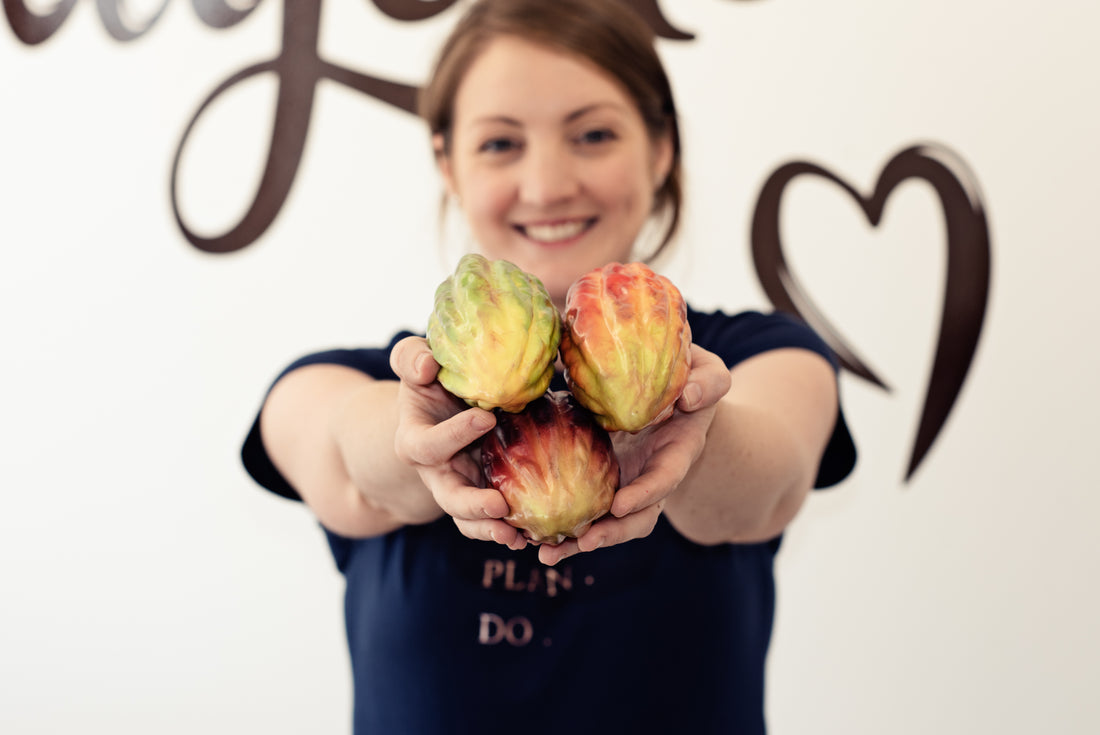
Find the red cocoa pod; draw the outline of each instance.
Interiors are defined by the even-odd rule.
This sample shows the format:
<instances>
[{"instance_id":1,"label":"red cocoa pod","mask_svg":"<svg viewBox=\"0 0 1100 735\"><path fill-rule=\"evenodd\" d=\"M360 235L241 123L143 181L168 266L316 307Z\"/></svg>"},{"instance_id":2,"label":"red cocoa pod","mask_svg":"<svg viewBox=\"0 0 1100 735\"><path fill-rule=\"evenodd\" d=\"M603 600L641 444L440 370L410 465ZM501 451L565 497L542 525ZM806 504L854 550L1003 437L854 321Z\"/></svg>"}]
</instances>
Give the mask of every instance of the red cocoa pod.
<instances>
[{"instance_id":1,"label":"red cocoa pod","mask_svg":"<svg viewBox=\"0 0 1100 735\"><path fill-rule=\"evenodd\" d=\"M568 391L549 392L529 403L518 414L496 410L497 425L483 440L481 447L482 470L487 482L502 493L511 511L503 520L522 531L532 543L558 544L568 537L579 537L599 518L608 512L620 481L619 465L609 435Z\"/></svg>"},{"instance_id":2,"label":"red cocoa pod","mask_svg":"<svg viewBox=\"0 0 1100 735\"><path fill-rule=\"evenodd\" d=\"M686 305L681 293L670 280L641 263L612 263L588 273L573 283L567 294L561 350L567 384L579 401L592 412L607 431L637 432L669 417L686 384L691 368L690 348L692 340Z\"/></svg>"}]
</instances>

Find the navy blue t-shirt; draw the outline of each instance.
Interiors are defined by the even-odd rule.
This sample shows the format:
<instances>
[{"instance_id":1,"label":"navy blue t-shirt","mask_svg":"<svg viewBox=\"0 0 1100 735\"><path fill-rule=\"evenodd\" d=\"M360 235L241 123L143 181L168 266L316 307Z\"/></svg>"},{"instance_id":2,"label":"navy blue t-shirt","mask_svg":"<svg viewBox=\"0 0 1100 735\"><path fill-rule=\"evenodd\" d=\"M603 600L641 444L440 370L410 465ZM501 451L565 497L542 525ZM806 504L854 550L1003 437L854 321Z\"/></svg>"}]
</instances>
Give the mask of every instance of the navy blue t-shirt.
<instances>
[{"instance_id":1,"label":"navy blue t-shirt","mask_svg":"<svg viewBox=\"0 0 1100 735\"><path fill-rule=\"evenodd\" d=\"M775 603L773 560L780 541L702 546L686 540L662 517L649 537L568 558L552 568L539 563L535 546L516 552L497 544L466 539L449 518L368 539L350 539L325 531L337 565L346 580L345 614L354 682L354 732L410 735L480 733L711 733L764 734L764 676ZM826 345L804 324L780 313L705 314L688 310L694 342L720 356L730 366L761 352L785 346L813 350L837 365ZM334 363L358 368L378 379L394 379L388 354L403 332L387 348L328 351L303 358L286 369L317 363ZM260 484L288 498L299 497L272 465L263 448L257 418L241 452L247 469ZM841 415L820 467L817 488L841 481L855 464L855 447ZM558 375L552 389L565 388Z\"/></svg>"}]
</instances>

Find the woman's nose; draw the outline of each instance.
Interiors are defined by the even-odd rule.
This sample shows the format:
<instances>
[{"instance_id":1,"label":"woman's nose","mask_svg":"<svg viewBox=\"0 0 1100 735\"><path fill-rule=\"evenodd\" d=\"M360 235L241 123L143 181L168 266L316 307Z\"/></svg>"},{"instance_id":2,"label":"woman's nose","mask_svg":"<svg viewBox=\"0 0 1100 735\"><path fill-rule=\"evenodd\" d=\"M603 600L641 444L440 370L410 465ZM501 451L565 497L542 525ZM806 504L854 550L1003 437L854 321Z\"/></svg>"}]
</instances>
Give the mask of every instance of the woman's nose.
<instances>
[{"instance_id":1,"label":"woman's nose","mask_svg":"<svg viewBox=\"0 0 1100 735\"><path fill-rule=\"evenodd\" d=\"M530 147L523 163L520 186L520 198L527 203L545 206L566 200L575 195L579 189L579 181L575 165L566 151L557 146L542 145Z\"/></svg>"}]
</instances>

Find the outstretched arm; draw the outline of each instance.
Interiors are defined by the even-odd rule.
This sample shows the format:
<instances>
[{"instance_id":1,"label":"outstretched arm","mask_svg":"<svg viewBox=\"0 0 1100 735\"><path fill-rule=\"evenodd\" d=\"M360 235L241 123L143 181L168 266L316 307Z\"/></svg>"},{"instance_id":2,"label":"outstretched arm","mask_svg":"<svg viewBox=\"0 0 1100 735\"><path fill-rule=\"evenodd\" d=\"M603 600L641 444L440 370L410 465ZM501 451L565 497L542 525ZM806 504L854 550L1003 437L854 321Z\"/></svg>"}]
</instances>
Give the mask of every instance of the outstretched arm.
<instances>
[{"instance_id":1,"label":"outstretched arm","mask_svg":"<svg viewBox=\"0 0 1100 735\"><path fill-rule=\"evenodd\" d=\"M397 460L393 450L398 382L378 381L355 369L338 365L318 364L299 368L283 376L271 390L261 411L260 426L265 447L273 463L328 530L350 537L378 536L406 524L429 522L441 514L413 471Z\"/></svg>"},{"instance_id":2,"label":"outstretched arm","mask_svg":"<svg viewBox=\"0 0 1100 735\"><path fill-rule=\"evenodd\" d=\"M669 496L665 512L671 523L685 536L701 544L764 541L778 536L795 516L813 486L821 458L837 419L838 403L835 371L823 357L808 350L789 348L761 353L732 368L730 390L718 405L703 452L677 491Z\"/></svg>"},{"instance_id":3,"label":"outstretched arm","mask_svg":"<svg viewBox=\"0 0 1100 735\"><path fill-rule=\"evenodd\" d=\"M404 386L397 381L375 380L357 370L337 365L319 364L299 368L282 377L270 392L260 416L262 440L274 465L297 491L327 529L351 537L378 536L405 525L428 523L442 516L444 511L414 465L399 457L395 445L400 416L399 397L402 391L413 391L432 414L432 425L409 433L411 441L402 446L422 464L433 467L451 467L464 472L469 461L463 449L493 424L472 411L461 411L452 398L431 384L435 372L420 385ZM477 505L479 498L476 491L469 504ZM456 512L480 512L459 507Z\"/></svg>"}]
</instances>

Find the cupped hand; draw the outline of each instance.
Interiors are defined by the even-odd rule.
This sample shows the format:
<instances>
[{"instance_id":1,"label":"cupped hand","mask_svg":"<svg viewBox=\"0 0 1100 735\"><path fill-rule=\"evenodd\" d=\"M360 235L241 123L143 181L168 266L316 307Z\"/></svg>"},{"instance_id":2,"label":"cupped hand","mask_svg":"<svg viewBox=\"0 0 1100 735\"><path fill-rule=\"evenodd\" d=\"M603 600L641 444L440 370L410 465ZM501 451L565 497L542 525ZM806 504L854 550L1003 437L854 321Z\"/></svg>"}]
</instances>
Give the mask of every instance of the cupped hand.
<instances>
[{"instance_id":1,"label":"cupped hand","mask_svg":"<svg viewBox=\"0 0 1100 735\"><path fill-rule=\"evenodd\" d=\"M442 510L453 518L461 533L472 539L494 541L515 549L522 549L527 543L522 533L501 519L510 512L507 502L496 489L483 487L478 457L470 445L494 427L496 419L490 411L468 407L444 389L436 379L439 368L424 337L407 337L396 344L391 353L391 366L400 380L398 392L398 426L395 436L395 452L401 460L413 467Z\"/></svg>"},{"instance_id":2,"label":"cupped hand","mask_svg":"<svg viewBox=\"0 0 1100 735\"><path fill-rule=\"evenodd\" d=\"M668 496L680 485L705 446L707 434L721 398L729 391L731 379L729 370L718 356L696 345L692 345L692 369L687 383L670 418L635 434L616 432L611 435L620 467L622 484L614 499L609 515L596 522L581 536L552 546L544 545L539 548L540 561L552 565L571 555L617 544L649 535L655 526Z\"/></svg>"}]
</instances>

